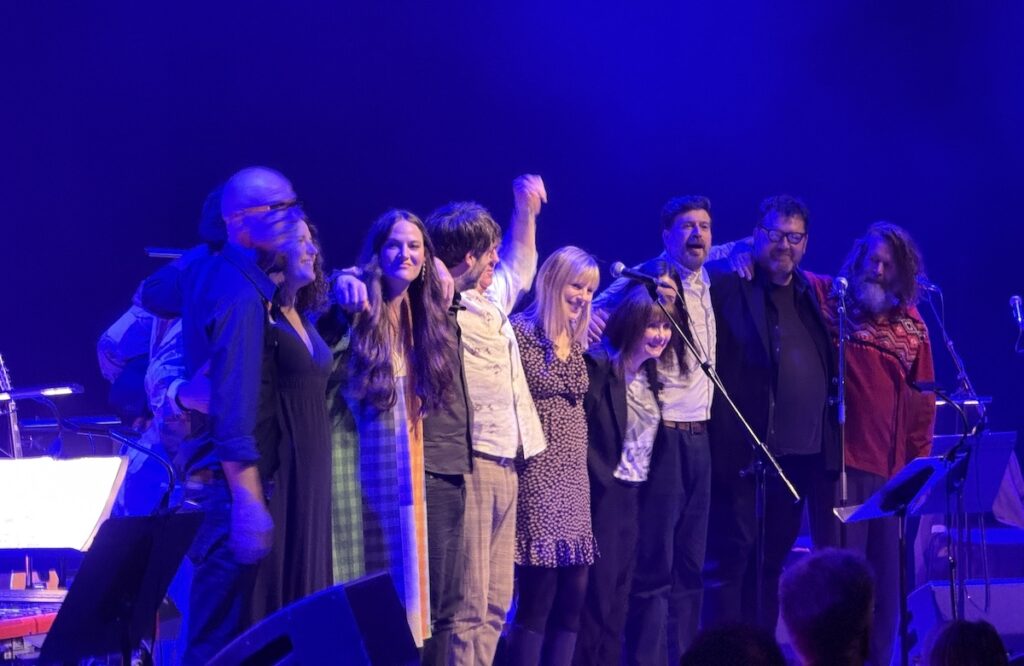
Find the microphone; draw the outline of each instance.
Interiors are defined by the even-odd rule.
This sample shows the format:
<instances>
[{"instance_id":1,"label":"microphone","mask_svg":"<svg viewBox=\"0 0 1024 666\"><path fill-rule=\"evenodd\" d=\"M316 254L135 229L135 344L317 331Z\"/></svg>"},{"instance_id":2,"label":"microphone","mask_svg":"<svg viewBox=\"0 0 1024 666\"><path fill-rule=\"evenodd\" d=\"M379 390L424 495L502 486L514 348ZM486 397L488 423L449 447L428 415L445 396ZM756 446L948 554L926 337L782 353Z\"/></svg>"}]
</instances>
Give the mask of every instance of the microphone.
<instances>
[{"instance_id":1,"label":"microphone","mask_svg":"<svg viewBox=\"0 0 1024 666\"><path fill-rule=\"evenodd\" d=\"M618 278L622 277L655 286L659 285L656 277L626 267L622 262L614 262L610 268L610 273L614 278Z\"/></svg>"},{"instance_id":2,"label":"microphone","mask_svg":"<svg viewBox=\"0 0 1024 666\"><path fill-rule=\"evenodd\" d=\"M831 294L841 300L845 298L849 286L847 278L841 277L836 277L832 283Z\"/></svg>"},{"instance_id":3,"label":"microphone","mask_svg":"<svg viewBox=\"0 0 1024 666\"><path fill-rule=\"evenodd\" d=\"M144 247L145 254L150 258L163 259L178 259L187 251L177 248L155 247Z\"/></svg>"},{"instance_id":4,"label":"microphone","mask_svg":"<svg viewBox=\"0 0 1024 666\"><path fill-rule=\"evenodd\" d=\"M917 275L916 280L919 287L925 291L941 293L941 288L936 284L932 282L926 277L922 275Z\"/></svg>"},{"instance_id":5,"label":"microphone","mask_svg":"<svg viewBox=\"0 0 1024 666\"><path fill-rule=\"evenodd\" d=\"M1012 316L1018 327L1024 329L1024 312L1022 312L1022 299L1020 295L1012 295L1009 301Z\"/></svg>"}]
</instances>

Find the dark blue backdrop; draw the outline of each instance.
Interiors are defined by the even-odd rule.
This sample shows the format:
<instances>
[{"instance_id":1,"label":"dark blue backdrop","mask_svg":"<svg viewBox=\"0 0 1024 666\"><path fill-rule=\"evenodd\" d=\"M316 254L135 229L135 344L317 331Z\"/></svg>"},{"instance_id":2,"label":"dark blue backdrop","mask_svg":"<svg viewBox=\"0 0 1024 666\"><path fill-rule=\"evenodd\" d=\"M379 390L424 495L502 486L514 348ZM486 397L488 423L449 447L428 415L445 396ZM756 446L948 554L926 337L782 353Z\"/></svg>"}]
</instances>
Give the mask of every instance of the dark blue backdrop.
<instances>
[{"instance_id":1,"label":"dark blue backdrop","mask_svg":"<svg viewBox=\"0 0 1024 666\"><path fill-rule=\"evenodd\" d=\"M750 233L759 199L781 191L802 195L813 209L807 268L832 272L867 223L883 217L908 227L920 241L932 278L946 288L950 329L980 391L997 396L996 422L1015 424L1018 376L1007 297L1023 289L1017 258L1024 236L1017 222L1024 158L1023 4L1011 2L784 2L620 3L561 8L550 2L455 3L443 9L424 3L165 3L4 3L0 13L3 295L0 348L22 385L69 379L84 383L89 394L63 403L72 414L103 410L107 390L94 361L95 338L123 311L137 282L157 265L142 256L143 245L190 245L204 193L239 166L269 163L289 174L322 232L329 264L350 263L369 220L390 206L406 206L423 214L448 199L475 198L507 217L510 179L524 170L543 174L551 197L539 231L542 253L572 241L608 259L638 260L659 249L656 212L664 199L679 193L705 193L713 199L718 241ZM952 383L951 366L938 349L940 377Z\"/></svg>"}]
</instances>

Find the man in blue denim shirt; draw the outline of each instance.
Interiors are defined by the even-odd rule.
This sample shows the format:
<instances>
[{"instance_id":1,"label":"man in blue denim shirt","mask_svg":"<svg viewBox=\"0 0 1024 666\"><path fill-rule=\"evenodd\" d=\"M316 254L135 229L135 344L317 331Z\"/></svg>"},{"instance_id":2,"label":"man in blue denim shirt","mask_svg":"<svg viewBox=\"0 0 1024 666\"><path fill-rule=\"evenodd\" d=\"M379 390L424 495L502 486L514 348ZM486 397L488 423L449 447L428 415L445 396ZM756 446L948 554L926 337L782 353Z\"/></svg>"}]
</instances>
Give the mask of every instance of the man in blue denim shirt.
<instances>
[{"instance_id":1,"label":"man in blue denim shirt","mask_svg":"<svg viewBox=\"0 0 1024 666\"><path fill-rule=\"evenodd\" d=\"M189 555L195 565L185 664L204 664L244 629L246 596L258 561L270 551L273 525L264 500L263 481L273 470L273 461L261 452L272 450L272 433L267 432L268 410L274 386L267 365L268 306L276 289L266 271L276 252L302 215L290 183L280 172L256 166L238 172L226 183L220 208L227 227L228 241L218 253L200 256L178 273L187 377L206 372L210 388L209 417L193 414L193 438L183 446L178 459L187 472L189 496L202 507L206 515Z\"/></svg>"}]
</instances>

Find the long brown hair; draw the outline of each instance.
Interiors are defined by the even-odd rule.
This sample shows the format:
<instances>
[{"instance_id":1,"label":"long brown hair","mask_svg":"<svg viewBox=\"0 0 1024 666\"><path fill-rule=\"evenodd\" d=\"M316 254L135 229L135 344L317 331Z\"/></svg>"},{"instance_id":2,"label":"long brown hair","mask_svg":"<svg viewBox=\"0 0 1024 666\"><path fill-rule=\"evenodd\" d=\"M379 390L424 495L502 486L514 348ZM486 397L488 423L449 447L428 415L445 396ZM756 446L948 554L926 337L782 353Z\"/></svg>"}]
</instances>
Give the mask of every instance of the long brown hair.
<instances>
[{"instance_id":1,"label":"long brown hair","mask_svg":"<svg viewBox=\"0 0 1024 666\"><path fill-rule=\"evenodd\" d=\"M314 280L310 283L299 289L296 295L295 310L307 316L320 314L325 310L327 305L328 283L324 271L324 261L318 228L306 218L304 219L310 232L312 242L317 251L314 261Z\"/></svg>"},{"instance_id":2,"label":"long brown hair","mask_svg":"<svg viewBox=\"0 0 1024 666\"><path fill-rule=\"evenodd\" d=\"M294 307L297 312L315 320L327 307L329 287L324 271L324 261L318 228L304 216L295 222L305 222L310 232L311 240L317 251L314 261L314 280L300 289L296 292ZM287 260L284 251L270 252L257 252L263 263L268 264L267 273L276 283L279 279L283 280L283 273L286 269ZM274 305L282 306L280 291L274 298Z\"/></svg>"},{"instance_id":3,"label":"long brown hair","mask_svg":"<svg viewBox=\"0 0 1024 666\"><path fill-rule=\"evenodd\" d=\"M374 222L367 234L359 260L369 297L370 312L357 315L354 322L351 349L348 364L348 391L362 405L382 412L393 407L397 399L394 379L393 354L402 337L408 353L414 391L420 400L423 411L433 411L444 405L450 397L455 370L449 365L456 345L448 319L448 304L444 300L443 290L433 265L434 249L422 221L410 211L394 209L387 212ZM396 323L385 313L380 254L394 226L398 221L409 221L423 234L424 262L420 277L410 284L406 296L406 303Z\"/></svg>"},{"instance_id":4,"label":"long brown hair","mask_svg":"<svg viewBox=\"0 0 1024 666\"><path fill-rule=\"evenodd\" d=\"M872 241L886 241L891 247L897 275L893 291L900 306L905 308L917 303L920 296L918 278L925 275L924 263L917 245L908 232L900 226L881 220L870 225L865 235L856 240L839 273L852 280L860 276Z\"/></svg>"}]
</instances>

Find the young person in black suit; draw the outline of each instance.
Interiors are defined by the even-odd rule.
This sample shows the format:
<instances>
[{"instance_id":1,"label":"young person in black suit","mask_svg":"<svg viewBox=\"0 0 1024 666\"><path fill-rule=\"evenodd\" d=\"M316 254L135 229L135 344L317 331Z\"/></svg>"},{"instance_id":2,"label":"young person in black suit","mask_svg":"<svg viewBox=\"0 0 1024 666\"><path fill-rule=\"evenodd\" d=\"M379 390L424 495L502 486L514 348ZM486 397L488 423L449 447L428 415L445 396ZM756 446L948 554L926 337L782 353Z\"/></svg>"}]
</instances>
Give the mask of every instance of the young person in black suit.
<instances>
[{"instance_id":1,"label":"young person in black suit","mask_svg":"<svg viewBox=\"0 0 1024 666\"><path fill-rule=\"evenodd\" d=\"M574 659L575 664L619 664L638 539L639 509L639 490L647 478L653 449L661 418L655 360L666 350L672 337L669 322L645 287L637 285L622 293L621 302L609 317L600 346L593 348L586 356L590 385L584 403L588 424L588 470L590 479L592 524L600 555L590 569L587 593Z\"/></svg>"}]
</instances>

